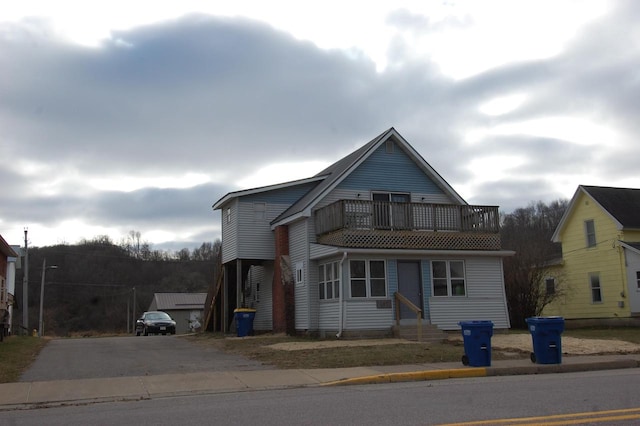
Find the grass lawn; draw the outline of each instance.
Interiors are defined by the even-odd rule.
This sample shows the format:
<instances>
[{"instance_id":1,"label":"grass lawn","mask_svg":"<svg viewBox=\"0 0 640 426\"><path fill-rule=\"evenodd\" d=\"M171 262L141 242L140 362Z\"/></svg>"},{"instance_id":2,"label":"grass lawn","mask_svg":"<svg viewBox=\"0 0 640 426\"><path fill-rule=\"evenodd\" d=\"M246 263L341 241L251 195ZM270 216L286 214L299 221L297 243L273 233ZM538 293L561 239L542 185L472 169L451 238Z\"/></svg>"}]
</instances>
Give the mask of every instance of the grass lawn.
<instances>
[{"instance_id":1,"label":"grass lawn","mask_svg":"<svg viewBox=\"0 0 640 426\"><path fill-rule=\"evenodd\" d=\"M37 337L27 336L10 336L5 338L0 344L0 358L2 365L0 369L0 383L7 383L16 382L20 376L31 364L36 358L41 349L45 346L48 340Z\"/></svg>"},{"instance_id":2,"label":"grass lawn","mask_svg":"<svg viewBox=\"0 0 640 426\"><path fill-rule=\"evenodd\" d=\"M462 342L392 344L373 346L349 346L333 348L323 348L292 350L281 350L268 347L277 343L311 342L319 340L308 338L291 337L280 335L275 336L271 335L257 336L242 339L232 338L224 338L219 334L203 333L189 338L200 344L212 345L225 352L238 354L274 367L285 369L306 368L331 368L431 363L438 362L460 362L464 351ZM517 353L492 350L492 359L498 360L502 359L525 358L529 356L528 352Z\"/></svg>"},{"instance_id":3,"label":"grass lawn","mask_svg":"<svg viewBox=\"0 0 640 426\"><path fill-rule=\"evenodd\" d=\"M587 339L620 340L638 344L640 344L640 329L636 327L620 327L610 328L605 327L601 328L592 328L570 329L565 330L562 335L571 337Z\"/></svg>"}]
</instances>

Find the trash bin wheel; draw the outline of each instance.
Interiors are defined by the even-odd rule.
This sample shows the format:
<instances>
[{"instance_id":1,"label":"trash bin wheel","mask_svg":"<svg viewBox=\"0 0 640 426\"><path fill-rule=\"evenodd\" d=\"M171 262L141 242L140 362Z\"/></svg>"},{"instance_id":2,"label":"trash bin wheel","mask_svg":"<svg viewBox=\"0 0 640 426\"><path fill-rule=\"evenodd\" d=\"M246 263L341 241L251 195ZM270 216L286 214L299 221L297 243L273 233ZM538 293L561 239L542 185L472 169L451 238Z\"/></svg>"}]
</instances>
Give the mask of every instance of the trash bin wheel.
<instances>
[{"instance_id":1,"label":"trash bin wheel","mask_svg":"<svg viewBox=\"0 0 640 426\"><path fill-rule=\"evenodd\" d=\"M534 352L531 352L530 355L531 362L536 363L536 356Z\"/></svg>"},{"instance_id":2,"label":"trash bin wheel","mask_svg":"<svg viewBox=\"0 0 640 426\"><path fill-rule=\"evenodd\" d=\"M469 364L469 359L467 355L463 355L461 359L463 365L468 366Z\"/></svg>"}]
</instances>

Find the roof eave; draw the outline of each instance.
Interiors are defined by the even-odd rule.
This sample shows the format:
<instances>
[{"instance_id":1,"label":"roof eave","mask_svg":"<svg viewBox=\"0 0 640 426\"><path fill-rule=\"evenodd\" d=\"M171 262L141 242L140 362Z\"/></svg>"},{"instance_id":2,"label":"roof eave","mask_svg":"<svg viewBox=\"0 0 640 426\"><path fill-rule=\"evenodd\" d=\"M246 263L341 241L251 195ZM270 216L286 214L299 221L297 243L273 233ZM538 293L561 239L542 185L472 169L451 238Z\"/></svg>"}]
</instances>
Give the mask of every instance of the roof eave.
<instances>
[{"instance_id":1,"label":"roof eave","mask_svg":"<svg viewBox=\"0 0 640 426\"><path fill-rule=\"evenodd\" d=\"M225 204L232 199L253 194L270 191L304 184L323 180L327 176L316 176L308 178L276 184L254 188L230 192L221 198L212 205L212 209L215 210L219 209Z\"/></svg>"}]
</instances>

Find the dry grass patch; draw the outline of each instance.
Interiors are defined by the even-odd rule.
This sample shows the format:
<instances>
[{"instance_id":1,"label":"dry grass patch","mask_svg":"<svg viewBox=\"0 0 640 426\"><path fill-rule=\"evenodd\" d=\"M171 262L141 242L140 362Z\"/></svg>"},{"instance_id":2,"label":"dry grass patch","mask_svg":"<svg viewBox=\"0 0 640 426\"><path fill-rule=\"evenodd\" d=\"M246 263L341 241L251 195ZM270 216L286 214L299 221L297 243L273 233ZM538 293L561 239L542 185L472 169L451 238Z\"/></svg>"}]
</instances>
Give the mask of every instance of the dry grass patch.
<instances>
[{"instance_id":1,"label":"dry grass patch","mask_svg":"<svg viewBox=\"0 0 640 426\"><path fill-rule=\"evenodd\" d=\"M206 333L188 338L202 344L213 345L224 352L237 354L277 368L288 369L332 368L432 363L441 362L459 362L464 352L462 342L422 343L389 343L387 339L380 339L378 344L368 344L364 346L355 346L350 343L359 341L340 341L346 344L339 346L331 346L322 343L337 342L333 340L326 340L268 335L243 338L231 338ZM515 357L527 357L528 353L492 351L492 359L511 359ZM299 346L294 350L283 350L282 347L288 345Z\"/></svg>"},{"instance_id":2,"label":"dry grass patch","mask_svg":"<svg viewBox=\"0 0 640 426\"><path fill-rule=\"evenodd\" d=\"M2 367L0 370L0 383L9 383L16 382L20 376L32 363L36 358L40 351L47 343L49 339L29 336L8 336L0 345L0 360L2 360Z\"/></svg>"}]
</instances>

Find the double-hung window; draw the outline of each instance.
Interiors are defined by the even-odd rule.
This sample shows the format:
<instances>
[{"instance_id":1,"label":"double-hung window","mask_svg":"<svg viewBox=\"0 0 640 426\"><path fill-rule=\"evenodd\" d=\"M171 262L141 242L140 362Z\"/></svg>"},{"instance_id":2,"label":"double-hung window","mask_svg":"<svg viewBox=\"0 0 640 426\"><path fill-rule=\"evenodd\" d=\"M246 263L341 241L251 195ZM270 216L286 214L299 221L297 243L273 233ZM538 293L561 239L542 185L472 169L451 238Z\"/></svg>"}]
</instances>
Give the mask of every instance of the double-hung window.
<instances>
[{"instance_id":1,"label":"double-hung window","mask_svg":"<svg viewBox=\"0 0 640 426\"><path fill-rule=\"evenodd\" d=\"M586 241L587 247L595 247L597 243L596 241L595 226L594 221L592 220L587 220L583 223L585 223L585 231Z\"/></svg>"},{"instance_id":2,"label":"double-hung window","mask_svg":"<svg viewBox=\"0 0 640 426\"><path fill-rule=\"evenodd\" d=\"M599 273L590 273L589 275L591 295L592 303L602 303L602 294L600 280Z\"/></svg>"},{"instance_id":3,"label":"double-hung window","mask_svg":"<svg viewBox=\"0 0 640 426\"><path fill-rule=\"evenodd\" d=\"M386 273L385 261L381 260L350 260L350 285L351 297L356 298L365 298L369 297L374 298L387 296Z\"/></svg>"},{"instance_id":4,"label":"double-hung window","mask_svg":"<svg viewBox=\"0 0 640 426\"><path fill-rule=\"evenodd\" d=\"M340 287L339 266L338 262L333 262L319 265L319 300L325 300L336 299L340 297Z\"/></svg>"},{"instance_id":5,"label":"double-hung window","mask_svg":"<svg viewBox=\"0 0 640 426\"><path fill-rule=\"evenodd\" d=\"M466 296L466 287L465 268L464 261L460 260L439 260L437 261L432 261L432 274L433 288L432 294L435 296Z\"/></svg>"}]
</instances>

